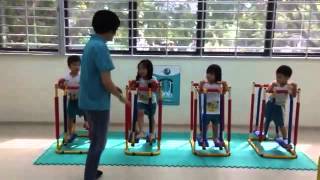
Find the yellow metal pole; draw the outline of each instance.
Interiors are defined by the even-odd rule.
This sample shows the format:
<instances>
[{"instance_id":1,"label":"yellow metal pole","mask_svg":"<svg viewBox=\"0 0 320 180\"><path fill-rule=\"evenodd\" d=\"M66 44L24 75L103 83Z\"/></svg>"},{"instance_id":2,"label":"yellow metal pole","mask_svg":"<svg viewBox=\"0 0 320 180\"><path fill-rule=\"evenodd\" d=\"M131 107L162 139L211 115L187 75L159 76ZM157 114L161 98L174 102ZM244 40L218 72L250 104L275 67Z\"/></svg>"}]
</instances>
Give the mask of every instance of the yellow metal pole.
<instances>
[{"instance_id":1,"label":"yellow metal pole","mask_svg":"<svg viewBox=\"0 0 320 180\"><path fill-rule=\"evenodd\" d=\"M319 155L318 165L318 169L317 180L320 180L320 157Z\"/></svg>"}]
</instances>

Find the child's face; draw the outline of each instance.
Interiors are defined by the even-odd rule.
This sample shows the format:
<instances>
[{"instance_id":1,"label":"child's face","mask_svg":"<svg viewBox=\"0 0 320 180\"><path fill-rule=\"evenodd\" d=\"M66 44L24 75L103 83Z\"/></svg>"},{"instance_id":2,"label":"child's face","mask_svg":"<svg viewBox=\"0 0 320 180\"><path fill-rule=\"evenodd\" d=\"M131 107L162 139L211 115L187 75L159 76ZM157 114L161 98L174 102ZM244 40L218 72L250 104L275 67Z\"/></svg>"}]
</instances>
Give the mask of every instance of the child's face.
<instances>
[{"instance_id":1,"label":"child's face","mask_svg":"<svg viewBox=\"0 0 320 180\"><path fill-rule=\"evenodd\" d=\"M277 75L276 73L276 79L277 83L282 84L280 85L286 84L287 84L287 83L289 79L290 78L282 74L278 73Z\"/></svg>"},{"instance_id":2,"label":"child's face","mask_svg":"<svg viewBox=\"0 0 320 180\"><path fill-rule=\"evenodd\" d=\"M211 73L207 73L206 76L207 80L209 83L213 83L217 81L216 80L215 74Z\"/></svg>"},{"instance_id":3,"label":"child's face","mask_svg":"<svg viewBox=\"0 0 320 180\"><path fill-rule=\"evenodd\" d=\"M75 74L79 72L80 68L80 62L74 62L70 64L69 68L71 71L71 72Z\"/></svg>"},{"instance_id":4,"label":"child's face","mask_svg":"<svg viewBox=\"0 0 320 180\"><path fill-rule=\"evenodd\" d=\"M146 68L141 65L139 65L138 69L138 73L140 77L144 77L143 78L147 76L148 73L147 68Z\"/></svg>"}]
</instances>

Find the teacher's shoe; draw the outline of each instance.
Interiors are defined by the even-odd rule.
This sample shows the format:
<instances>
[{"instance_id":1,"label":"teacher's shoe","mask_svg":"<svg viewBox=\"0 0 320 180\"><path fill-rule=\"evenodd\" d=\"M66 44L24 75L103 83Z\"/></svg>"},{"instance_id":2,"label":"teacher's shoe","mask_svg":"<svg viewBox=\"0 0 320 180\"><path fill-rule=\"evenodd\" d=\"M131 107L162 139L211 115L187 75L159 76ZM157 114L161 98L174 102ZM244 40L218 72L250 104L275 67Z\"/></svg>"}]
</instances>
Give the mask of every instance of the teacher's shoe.
<instances>
[{"instance_id":1,"label":"teacher's shoe","mask_svg":"<svg viewBox=\"0 0 320 180\"><path fill-rule=\"evenodd\" d=\"M100 170L97 170L96 179L99 179L103 174L104 173Z\"/></svg>"}]
</instances>

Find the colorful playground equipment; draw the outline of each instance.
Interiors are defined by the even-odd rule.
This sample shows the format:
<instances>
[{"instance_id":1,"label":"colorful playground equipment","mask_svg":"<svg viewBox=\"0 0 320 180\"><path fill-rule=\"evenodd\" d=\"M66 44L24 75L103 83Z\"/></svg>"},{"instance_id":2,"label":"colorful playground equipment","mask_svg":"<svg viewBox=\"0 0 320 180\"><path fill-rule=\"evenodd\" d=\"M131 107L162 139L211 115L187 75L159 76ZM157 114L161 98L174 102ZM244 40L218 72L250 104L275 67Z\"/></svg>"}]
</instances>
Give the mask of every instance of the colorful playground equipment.
<instances>
[{"instance_id":1,"label":"colorful playground equipment","mask_svg":"<svg viewBox=\"0 0 320 180\"><path fill-rule=\"evenodd\" d=\"M195 155L207 157L223 157L230 156L231 125L231 110L232 106L231 91L231 87L228 87L226 91L228 94L228 101L227 110L225 110L225 94L223 91L223 86L221 83L219 88L213 89L208 89L200 87L200 83L191 82L190 109L190 142L192 151ZM220 142L219 144L215 143L212 148L217 149L218 147L218 151L211 151L209 147L208 139L214 140L211 138L207 138L207 128L203 125L207 117L207 106L206 108L207 100L207 95L211 93L219 93L220 97L220 118L218 138L219 138ZM225 123L225 111L227 111L227 125L226 140L224 136ZM197 123L199 117L199 129L201 131L197 134L198 125Z\"/></svg>"},{"instance_id":2,"label":"colorful playground equipment","mask_svg":"<svg viewBox=\"0 0 320 180\"><path fill-rule=\"evenodd\" d=\"M319 155L318 166L318 171L317 176L317 180L320 180L320 157Z\"/></svg>"},{"instance_id":3,"label":"colorful playground equipment","mask_svg":"<svg viewBox=\"0 0 320 180\"><path fill-rule=\"evenodd\" d=\"M133 97L133 106L127 105L125 107L125 155L151 156L160 155L161 140L162 130L162 95L161 88L159 83L151 83L146 87L139 87L137 81L130 81L126 87L126 94L128 101L132 103L132 95ZM142 151L135 150L134 146L141 145L141 139L136 137L137 134L136 129L138 111L137 107L138 97L138 92L148 92L149 106L151 108L152 100L152 93L158 93L158 103L157 101L158 106L157 131L155 139L151 140L150 137L151 129L153 126L153 122L149 117L149 132L145 138L147 144L149 144L150 148ZM156 151L152 148L155 143L157 146Z\"/></svg>"},{"instance_id":4,"label":"colorful playground equipment","mask_svg":"<svg viewBox=\"0 0 320 180\"><path fill-rule=\"evenodd\" d=\"M56 146L56 153L59 154L83 154L88 152L84 150L73 150L69 148L65 149L62 147L66 146L72 142L68 142L67 135L68 124L67 121L67 109L68 95L68 91L77 90L80 88L78 87L72 87L60 86L62 85L58 83L56 84L55 85L55 95L54 99L55 119L55 126ZM61 137L60 135L60 123L59 102L59 90L63 90L62 102L63 100L63 129L63 133ZM80 133L76 135L79 138L87 138L88 140L88 133Z\"/></svg>"},{"instance_id":5,"label":"colorful playground equipment","mask_svg":"<svg viewBox=\"0 0 320 180\"><path fill-rule=\"evenodd\" d=\"M298 89L296 99L291 95L288 90L277 90L273 92L267 92L268 84L261 84L253 83L251 98L250 121L249 132L249 136L248 141L257 154L264 158L285 159L293 159L297 158L296 147L298 139L299 116L300 110L300 89ZM288 94L289 98L288 129L288 142L287 144L282 140L278 138L279 131L279 127L275 127L276 132L276 136L272 137L268 135L268 132L264 132L265 120L265 111L267 99L267 93L284 94ZM283 154L275 153L265 152L262 142L275 142L289 153L281 153ZM294 104L296 104L295 107L295 116L294 113ZM253 125L254 117L255 119L255 125ZM293 140L292 137L292 129L293 131ZM258 92L257 98L256 96L256 92ZM256 111L254 110L256 104ZM293 101L296 100L296 103Z\"/></svg>"}]
</instances>

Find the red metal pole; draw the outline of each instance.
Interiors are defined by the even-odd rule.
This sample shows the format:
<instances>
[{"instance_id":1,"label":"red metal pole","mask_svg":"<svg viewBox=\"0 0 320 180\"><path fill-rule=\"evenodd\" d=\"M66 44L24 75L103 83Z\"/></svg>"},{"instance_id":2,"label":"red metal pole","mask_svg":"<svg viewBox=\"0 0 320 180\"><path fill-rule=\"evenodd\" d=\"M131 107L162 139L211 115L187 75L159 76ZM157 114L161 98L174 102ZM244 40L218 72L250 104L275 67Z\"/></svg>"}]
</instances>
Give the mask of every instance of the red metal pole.
<instances>
[{"instance_id":1,"label":"red metal pole","mask_svg":"<svg viewBox=\"0 0 320 180\"><path fill-rule=\"evenodd\" d=\"M193 140L196 141L197 131L197 108L198 110L197 106L198 102L196 97L194 100L194 114L193 114L194 116L193 121L194 119L193 128Z\"/></svg>"},{"instance_id":2,"label":"red metal pole","mask_svg":"<svg viewBox=\"0 0 320 180\"><path fill-rule=\"evenodd\" d=\"M127 103L125 106L125 139L128 140L128 135L129 137L128 133L129 129L129 111L130 107ZM128 99L128 85L126 88L126 95Z\"/></svg>"},{"instance_id":3,"label":"red metal pole","mask_svg":"<svg viewBox=\"0 0 320 180\"><path fill-rule=\"evenodd\" d=\"M59 86L55 85L55 95L54 102L55 118L55 133L57 141L58 142L60 134L59 129L60 129L59 124L59 102L58 91L58 87Z\"/></svg>"},{"instance_id":4,"label":"red metal pole","mask_svg":"<svg viewBox=\"0 0 320 180\"><path fill-rule=\"evenodd\" d=\"M55 104L55 129L56 139L58 140L60 135L59 128L59 100L57 96L54 98Z\"/></svg>"},{"instance_id":5,"label":"red metal pole","mask_svg":"<svg viewBox=\"0 0 320 180\"><path fill-rule=\"evenodd\" d=\"M194 93L191 89L190 107L190 130L193 130L193 105Z\"/></svg>"},{"instance_id":6,"label":"red metal pole","mask_svg":"<svg viewBox=\"0 0 320 180\"><path fill-rule=\"evenodd\" d=\"M300 90L299 88L298 93L296 107L295 123L294 136L294 145L295 147L298 141L298 134L299 124L300 108Z\"/></svg>"},{"instance_id":7,"label":"red metal pole","mask_svg":"<svg viewBox=\"0 0 320 180\"><path fill-rule=\"evenodd\" d=\"M253 123L254 109L255 93L255 83L253 83L253 88L251 96L251 100L250 115L250 122L249 133L252 133L253 129Z\"/></svg>"},{"instance_id":8,"label":"red metal pole","mask_svg":"<svg viewBox=\"0 0 320 180\"><path fill-rule=\"evenodd\" d=\"M162 102L161 97L158 104L158 139L159 143L161 141L162 133Z\"/></svg>"},{"instance_id":9,"label":"red metal pole","mask_svg":"<svg viewBox=\"0 0 320 180\"><path fill-rule=\"evenodd\" d=\"M130 126L132 126L131 122L132 124L132 107L130 106L128 109L128 127L129 131L132 127ZM128 97L130 103L132 106L132 94L130 88L129 90Z\"/></svg>"}]
</instances>

